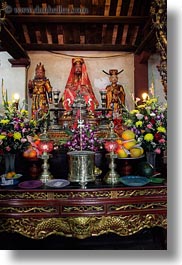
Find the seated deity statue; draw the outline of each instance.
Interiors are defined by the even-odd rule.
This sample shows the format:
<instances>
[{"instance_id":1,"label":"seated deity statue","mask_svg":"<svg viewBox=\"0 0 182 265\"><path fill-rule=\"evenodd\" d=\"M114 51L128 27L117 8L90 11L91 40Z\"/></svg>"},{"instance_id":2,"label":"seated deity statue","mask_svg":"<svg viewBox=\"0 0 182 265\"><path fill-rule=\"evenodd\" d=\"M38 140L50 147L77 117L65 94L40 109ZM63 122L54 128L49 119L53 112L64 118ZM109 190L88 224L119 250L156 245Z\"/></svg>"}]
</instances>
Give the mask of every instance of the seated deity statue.
<instances>
[{"instance_id":1,"label":"seated deity statue","mask_svg":"<svg viewBox=\"0 0 182 265\"><path fill-rule=\"evenodd\" d=\"M31 107L32 114L32 118L34 119L41 118L44 114L48 112L49 108L49 104L53 103L52 102L52 87L49 80L45 76L45 71L44 64L43 66L40 62L39 64L37 64L35 71L35 76L33 80L29 80L28 85L28 87L29 95L32 100L32 109Z\"/></svg>"},{"instance_id":2,"label":"seated deity statue","mask_svg":"<svg viewBox=\"0 0 182 265\"><path fill-rule=\"evenodd\" d=\"M93 113L95 109L98 106L98 102L94 94L87 72L85 63L83 59L81 58L73 58L72 61L72 66L69 77L68 78L63 95L61 99L61 103L63 107L66 111L66 113L69 113L72 109L73 103L79 92L82 95L88 107L87 108L88 112Z\"/></svg>"},{"instance_id":3,"label":"seated deity statue","mask_svg":"<svg viewBox=\"0 0 182 265\"><path fill-rule=\"evenodd\" d=\"M111 84L106 87L106 108L111 109L115 113L121 113L122 111L122 109L125 104L125 93L124 89L122 85L118 84L118 74L122 72L123 71L122 69L119 73L117 69L111 69L108 73L104 71L102 71L110 76L109 79L111 83Z\"/></svg>"}]
</instances>

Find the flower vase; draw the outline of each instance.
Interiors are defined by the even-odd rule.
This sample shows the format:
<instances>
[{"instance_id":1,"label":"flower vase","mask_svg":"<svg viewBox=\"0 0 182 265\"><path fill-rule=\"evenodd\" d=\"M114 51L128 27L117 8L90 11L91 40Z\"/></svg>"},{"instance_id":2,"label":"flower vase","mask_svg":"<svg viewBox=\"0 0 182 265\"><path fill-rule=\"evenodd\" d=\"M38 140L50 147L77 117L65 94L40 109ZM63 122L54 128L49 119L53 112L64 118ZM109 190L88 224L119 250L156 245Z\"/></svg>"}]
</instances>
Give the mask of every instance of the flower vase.
<instances>
[{"instance_id":1,"label":"flower vase","mask_svg":"<svg viewBox=\"0 0 182 265\"><path fill-rule=\"evenodd\" d=\"M16 155L14 154L6 154L4 155L5 161L5 173L11 172L15 172L15 159Z\"/></svg>"},{"instance_id":2,"label":"flower vase","mask_svg":"<svg viewBox=\"0 0 182 265\"><path fill-rule=\"evenodd\" d=\"M148 163L152 165L154 170L155 170L156 166L156 153L154 152L146 152L146 159Z\"/></svg>"}]
</instances>

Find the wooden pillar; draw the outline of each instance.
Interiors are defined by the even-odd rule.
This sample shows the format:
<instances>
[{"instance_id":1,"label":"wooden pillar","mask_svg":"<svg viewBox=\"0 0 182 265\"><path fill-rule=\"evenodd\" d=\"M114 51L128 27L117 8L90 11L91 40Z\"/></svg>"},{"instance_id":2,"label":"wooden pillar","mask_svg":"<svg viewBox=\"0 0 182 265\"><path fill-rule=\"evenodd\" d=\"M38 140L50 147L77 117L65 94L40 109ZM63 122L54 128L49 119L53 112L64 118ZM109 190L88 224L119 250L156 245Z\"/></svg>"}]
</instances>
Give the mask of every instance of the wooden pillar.
<instances>
[{"instance_id":1,"label":"wooden pillar","mask_svg":"<svg viewBox=\"0 0 182 265\"><path fill-rule=\"evenodd\" d=\"M135 89L134 87L135 94L135 98L137 97L141 98L142 93L146 92L147 94L148 92L148 59L150 56L150 54L146 52L143 52L139 55L135 55L134 58L134 79Z\"/></svg>"}]
</instances>

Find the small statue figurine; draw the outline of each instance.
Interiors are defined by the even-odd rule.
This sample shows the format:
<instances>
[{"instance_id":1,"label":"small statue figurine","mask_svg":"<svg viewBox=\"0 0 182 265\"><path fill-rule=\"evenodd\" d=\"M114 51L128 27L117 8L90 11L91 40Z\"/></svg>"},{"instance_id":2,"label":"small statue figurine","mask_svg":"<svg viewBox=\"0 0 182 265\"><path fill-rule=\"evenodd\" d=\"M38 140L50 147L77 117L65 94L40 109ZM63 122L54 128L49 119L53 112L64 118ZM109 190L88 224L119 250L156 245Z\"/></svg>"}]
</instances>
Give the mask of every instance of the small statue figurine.
<instances>
[{"instance_id":1,"label":"small statue figurine","mask_svg":"<svg viewBox=\"0 0 182 265\"><path fill-rule=\"evenodd\" d=\"M121 113L123 105L125 105L125 92L123 86L117 83L118 81L118 74L119 74L124 71L122 69L119 73L117 69L111 69L108 73L103 70L103 72L110 76L109 79L111 83L111 84L106 87L106 108L111 109L112 109L114 113Z\"/></svg>"},{"instance_id":2,"label":"small statue figurine","mask_svg":"<svg viewBox=\"0 0 182 265\"><path fill-rule=\"evenodd\" d=\"M35 76L33 80L29 80L29 81L28 85L29 95L32 100L32 117L33 119L37 119L41 117L46 113L48 112L49 108L49 104L53 103L52 102L52 87L49 80L45 77L45 73L44 64L43 66L40 62L39 64L37 64L35 71Z\"/></svg>"},{"instance_id":3,"label":"small statue figurine","mask_svg":"<svg viewBox=\"0 0 182 265\"><path fill-rule=\"evenodd\" d=\"M88 76L85 63L83 59L84 58L73 58L72 61L72 67L65 88L61 102L63 106L63 107L66 111L68 113L72 110L72 106L77 95L79 93L82 95L88 107L87 108L88 112L93 113L94 109L98 106L98 102L95 96Z\"/></svg>"}]
</instances>

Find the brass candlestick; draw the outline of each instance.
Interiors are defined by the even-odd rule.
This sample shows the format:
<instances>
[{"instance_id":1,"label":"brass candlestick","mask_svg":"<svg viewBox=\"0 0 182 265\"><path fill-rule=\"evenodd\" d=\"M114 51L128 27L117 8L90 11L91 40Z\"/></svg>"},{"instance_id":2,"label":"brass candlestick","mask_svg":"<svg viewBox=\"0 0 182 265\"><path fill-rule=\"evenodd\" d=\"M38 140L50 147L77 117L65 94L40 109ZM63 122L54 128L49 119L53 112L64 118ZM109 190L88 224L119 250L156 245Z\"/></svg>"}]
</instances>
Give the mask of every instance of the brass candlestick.
<instances>
[{"instance_id":1,"label":"brass candlestick","mask_svg":"<svg viewBox=\"0 0 182 265\"><path fill-rule=\"evenodd\" d=\"M44 184L48 182L47 181L53 178L52 174L50 173L49 168L48 160L50 156L45 150L41 156L41 159L43 159L43 163L42 167L43 171L41 174L40 179Z\"/></svg>"},{"instance_id":2,"label":"brass candlestick","mask_svg":"<svg viewBox=\"0 0 182 265\"><path fill-rule=\"evenodd\" d=\"M48 160L50 156L49 151L50 153L53 149L53 141L49 139L48 135L47 134L46 127L46 123L44 127L44 131L40 136L40 140L39 149L43 152L41 156L40 156L42 160L43 158L43 163L42 167L43 171L40 177L40 179L44 184L49 180L53 178L49 170L49 167Z\"/></svg>"},{"instance_id":3,"label":"brass candlestick","mask_svg":"<svg viewBox=\"0 0 182 265\"><path fill-rule=\"evenodd\" d=\"M59 113L62 113L66 110L63 108L59 108L59 98L60 92L59 90L55 90L51 93L53 93L53 100L54 108L51 108L50 111L53 112L53 116L52 123L49 129L52 130L59 130L59 131L61 130L61 126L59 124L59 117L61 114Z\"/></svg>"},{"instance_id":4,"label":"brass candlestick","mask_svg":"<svg viewBox=\"0 0 182 265\"><path fill-rule=\"evenodd\" d=\"M120 182L119 179L120 175L116 172L115 167L116 169L116 165L114 161L117 156L112 150L108 155L110 159L109 167L110 169L106 174L104 178L104 182L108 183L106 184L110 184L114 185L119 183Z\"/></svg>"},{"instance_id":5,"label":"brass candlestick","mask_svg":"<svg viewBox=\"0 0 182 265\"><path fill-rule=\"evenodd\" d=\"M114 152L116 150L117 146L116 139L118 139L118 137L116 133L114 131L114 125L113 121L111 121L110 126L110 132L107 138L109 140L107 141L106 139L105 146L106 150L110 151L108 155L110 159L109 167L110 169L106 174L103 180L108 184L113 184L111 185L118 184L120 182L119 179L120 175L115 171L116 166L114 161L117 156Z\"/></svg>"}]
</instances>

